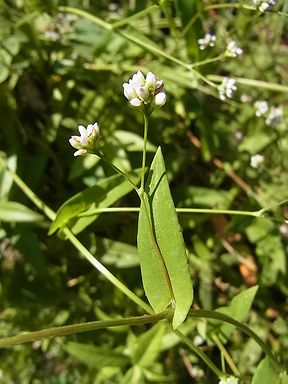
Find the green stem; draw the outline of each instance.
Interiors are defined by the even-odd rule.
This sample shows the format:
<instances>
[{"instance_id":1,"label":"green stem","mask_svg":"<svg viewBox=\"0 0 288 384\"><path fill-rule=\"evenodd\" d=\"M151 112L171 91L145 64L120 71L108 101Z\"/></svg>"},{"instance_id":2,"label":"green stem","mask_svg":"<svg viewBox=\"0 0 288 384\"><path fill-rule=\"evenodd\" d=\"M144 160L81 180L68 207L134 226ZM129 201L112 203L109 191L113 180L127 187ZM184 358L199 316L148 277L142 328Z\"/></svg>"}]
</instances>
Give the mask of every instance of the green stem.
<instances>
[{"instance_id":1,"label":"green stem","mask_svg":"<svg viewBox=\"0 0 288 384\"><path fill-rule=\"evenodd\" d=\"M66 6L60 6L57 8L59 12L65 13L69 13L74 14L78 16L82 17L107 30L110 30L110 32L113 28L111 24L106 22L99 18L85 11L78 8Z\"/></svg>"},{"instance_id":2,"label":"green stem","mask_svg":"<svg viewBox=\"0 0 288 384\"><path fill-rule=\"evenodd\" d=\"M248 216L257 217L261 217L263 212L266 212L267 209L262 209L258 211L239 211L235 210L217 209L195 208L176 208L176 212L179 213L198 214L196 213L211 214L220 214L235 215ZM86 217L93 216L100 213L112 213L117 212L121 213L128 212L139 212L140 208L138 207L113 207L109 208L100 208L81 213L78 217Z\"/></svg>"},{"instance_id":3,"label":"green stem","mask_svg":"<svg viewBox=\"0 0 288 384\"><path fill-rule=\"evenodd\" d=\"M179 331L178 330L174 330L174 332L190 349L203 360L204 363L214 372L217 377L221 378L225 377L225 374L220 370L218 368L208 357L198 346L194 345L194 343L186 336Z\"/></svg>"},{"instance_id":4,"label":"green stem","mask_svg":"<svg viewBox=\"0 0 288 384\"><path fill-rule=\"evenodd\" d=\"M155 5L153 5L139 12L121 20L114 22L112 25L113 30L119 29L118 28L126 25L129 24L134 21L145 16L146 16L154 11L154 10L159 9L159 6Z\"/></svg>"},{"instance_id":5,"label":"green stem","mask_svg":"<svg viewBox=\"0 0 288 384\"><path fill-rule=\"evenodd\" d=\"M138 189L134 182L130 179L128 175L126 174L120 169L116 166L100 152L99 151L99 156L97 153L96 155L100 157L107 165L111 167L119 174L123 176L126 180L133 188L137 193L138 195ZM143 173L143 168L142 171ZM144 171L145 173L145 170Z\"/></svg>"},{"instance_id":6,"label":"green stem","mask_svg":"<svg viewBox=\"0 0 288 384\"><path fill-rule=\"evenodd\" d=\"M211 58L206 59L201 61L196 62L190 66L193 68L195 68L195 67L204 65L219 61L225 58L226 58L226 56L225 54L221 54L221 55Z\"/></svg>"},{"instance_id":7,"label":"green stem","mask_svg":"<svg viewBox=\"0 0 288 384\"><path fill-rule=\"evenodd\" d=\"M142 300L120 281L103 265L92 255L74 235L67 227L62 230L69 240L82 255L101 273L116 287L120 290L135 303L140 307L150 314L154 314L154 312L150 306ZM12 177L15 182L18 186L23 192L38 208L42 210L51 221L55 221L56 213L52 210L40 200L36 194L27 186L17 174L13 172L4 160L0 157L0 163L8 170Z\"/></svg>"},{"instance_id":8,"label":"green stem","mask_svg":"<svg viewBox=\"0 0 288 384\"><path fill-rule=\"evenodd\" d=\"M162 320L163 319L169 318L169 311L165 311L154 315L146 315L142 316L119 319L111 320L95 321L75 324L66 326L56 327L32 332L28 332L14 336L9 337L0 339L0 348L9 347L15 345L34 341L53 337L62 336L84 332L93 331L100 329L119 326L128 325L142 325Z\"/></svg>"},{"instance_id":9,"label":"green stem","mask_svg":"<svg viewBox=\"0 0 288 384\"><path fill-rule=\"evenodd\" d=\"M144 115L144 131L143 138L144 142L143 144L142 163L141 179L140 190L140 196L144 191L145 186L144 185L145 177L146 159L147 145L148 129L149 117L145 112Z\"/></svg>"},{"instance_id":10,"label":"green stem","mask_svg":"<svg viewBox=\"0 0 288 384\"><path fill-rule=\"evenodd\" d=\"M224 357L232 371L235 376L240 376L240 372L236 366L233 360L224 346L218 337L214 334L212 337L212 339L215 343L220 351L222 356L224 356Z\"/></svg>"},{"instance_id":11,"label":"green stem","mask_svg":"<svg viewBox=\"0 0 288 384\"><path fill-rule=\"evenodd\" d=\"M239 84L240 84L262 88L268 89L273 91L284 92L288 92L288 86L283 85L279 84L271 83L263 81L251 79L235 77L232 78ZM218 82L222 82L224 78L224 76L214 75L207 75L207 78L213 81Z\"/></svg>"},{"instance_id":12,"label":"green stem","mask_svg":"<svg viewBox=\"0 0 288 384\"><path fill-rule=\"evenodd\" d=\"M254 340L261 348L270 359L274 365L277 371L281 371L282 368L278 361L276 357L271 351L267 345L262 341L254 331L245 324L241 323L234 319L226 315L216 311L202 310L189 310L188 316L196 318L207 318L216 319L233 325L238 328L245 333L250 337L254 339Z\"/></svg>"}]
</instances>

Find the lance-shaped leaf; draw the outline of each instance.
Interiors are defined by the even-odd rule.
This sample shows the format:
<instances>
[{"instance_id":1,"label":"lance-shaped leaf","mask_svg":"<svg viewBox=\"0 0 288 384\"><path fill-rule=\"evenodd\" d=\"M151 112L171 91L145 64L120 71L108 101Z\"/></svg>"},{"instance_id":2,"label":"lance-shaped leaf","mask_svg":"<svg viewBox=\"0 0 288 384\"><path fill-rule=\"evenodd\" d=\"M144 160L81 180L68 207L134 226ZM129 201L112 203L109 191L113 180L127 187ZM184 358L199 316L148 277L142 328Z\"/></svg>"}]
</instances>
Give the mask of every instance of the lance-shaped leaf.
<instances>
[{"instance_id":1,"label":"lance-shaped leaf","mask_svg":"<svg viewBox=\"0 0 288 384\"><path fill-rule=\"evenodd\" d=\"M138 228L138 248L143 284L146 295L151 305L156 312L163 311L171 302L175 309L173 320L173 329L177 328L185 319L193 301L193 291L191 279L188 271L187 258L184 241L169 187L163 158L160 147L158 148L150 169L149 174L140 208Z\"/></svg>"}]
</instances>

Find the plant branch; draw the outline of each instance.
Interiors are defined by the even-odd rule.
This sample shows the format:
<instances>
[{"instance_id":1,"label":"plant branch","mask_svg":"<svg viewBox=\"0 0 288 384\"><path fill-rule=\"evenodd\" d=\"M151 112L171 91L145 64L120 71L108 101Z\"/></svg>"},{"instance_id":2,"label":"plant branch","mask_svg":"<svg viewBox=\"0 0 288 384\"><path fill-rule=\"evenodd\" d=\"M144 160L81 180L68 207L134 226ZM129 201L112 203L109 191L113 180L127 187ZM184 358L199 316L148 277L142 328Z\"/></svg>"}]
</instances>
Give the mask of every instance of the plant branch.
<instances>
[{"instance_id":1,"label":"plant branch","mask_svg":"<svg viewBox=\"0 0 288 384\"><path fill-rule=\"evenodd\" d=\"M119 319L111 320L107 320L87 322L81 323L58 327L50 328L38 331L30 332L26 332L18 335L0 339L0 348L10 347L16 345L43 339L60 336L64 336L83 332L94 331L100 329L120 326L127 325L143 325L149 323L156 322L169 317L169 311L165 311L154 315L146 315L142 316Z\"/></svg>"}]
</instances>

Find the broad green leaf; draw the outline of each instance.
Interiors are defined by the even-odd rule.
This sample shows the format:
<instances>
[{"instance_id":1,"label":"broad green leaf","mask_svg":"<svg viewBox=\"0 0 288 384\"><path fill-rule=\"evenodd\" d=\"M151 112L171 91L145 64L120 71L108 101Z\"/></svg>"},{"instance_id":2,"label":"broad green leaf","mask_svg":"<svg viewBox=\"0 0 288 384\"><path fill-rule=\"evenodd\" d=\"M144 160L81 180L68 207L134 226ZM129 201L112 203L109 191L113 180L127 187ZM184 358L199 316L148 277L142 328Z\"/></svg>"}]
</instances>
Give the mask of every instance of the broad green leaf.
<instances>
[{"instance_id":1,"label":"broad green leaf","mask_svg":"<svg viewBox=\"0 0 288 384\"><path fill-rule=\"evenodd\" d=\"M145 189L145 193L140 208L138 228L138 249L143 282L146 295L151 305L156 312L163 311L171 302L175 306L175 310L173 320L173 327L177 328L185 319L193 301L193 291L192 284L188 270L186 250L184 242L169 187L163 157L159 147L152 163Z\"/></svg>"},{"instance_id":2,"label":"broad green leaf","mask_svg":"<svg viewBox=\"0 0 288 384\"><path fill-rule=\"evenodd\" d=\"M40 221L44 220L43 216L26 207L26 206L17 202L9 201L4 201L0 202L0 221L9 222L31 222Z\"/></svg>"},{"instance_id":3,"label":"broad green leaf","mask_svg":"<svg viewBox=\"0 0 288 384\"><path fill-rule=\"evenodd\" d=\"M255 296L258 290L258 286L254 286L240 293L231 300L229 306L217 308L217 311L227 315L240 322L243 322L247 317ZM235 327L232 324L223 323L220 327L220 335L223 341L227 341L229 338Z\"/></svg>"},{"instance_id":4,"label":"broad green leaf","mask_svg":"<svg viewBox=\"0 0 288 384\"><path fill-rule=\"evenodd\" d=\"M130 183L127 182L122 175L114 175L102 180L95 186L88 188L74 196L65 202L59 209L56 217L50 228L49 234L53 234L58 229L72 224L72 229L74 233L78 233L85 227L96 219L100 214L95 214L88 217L79 218L76 223L75 220L71 223L72 219L76 219L79 214L84 212L88 213L98 208L106 208L133 189ZM134 183L137 183L139 179L139 170L135 170L134 172L130 172L129 176Z\"/></svg>"},{"instance_id":5,"label":"broad green leaf","mask_svg":"<svg viewBox=\"0 0 288 384\"><path fill-rule=\"evenodd\" d=\"M281 381L280 377L275 370L275 369L272 363L268 357L265 357L260 363L257 368L252 380L252 384L282 384Z\"/></svg>"},{"instance_id":6,"label":"broad green leaf","mask_svg":"<svg viewBox=\"0 0 288 384\"><path fill-rule=\"evenodd\" d=\"M157 323L159 324L154 325L151 329L143 334L137 339L137 343L132 355L132 359L133 363L138 365L143 368L147 367L155 361L161 349L161 343L165 330L165 324L161 323Z\"/></svg>"},{"instance_id":7,"label":"broad green leaf","mask_svg":"<svg viewBox=\"0 0 288 384\"><path fill-rule=\"evenodd\" d=\"M71 355L88 366L98 369L109 366L112 367L124 367L129 363L129 359L125 356L120 353L116 352L112 349L97 347L93 345L72 342L68 342L66 346L65 345L65 350Z\"/></svg>"}]
</instances>

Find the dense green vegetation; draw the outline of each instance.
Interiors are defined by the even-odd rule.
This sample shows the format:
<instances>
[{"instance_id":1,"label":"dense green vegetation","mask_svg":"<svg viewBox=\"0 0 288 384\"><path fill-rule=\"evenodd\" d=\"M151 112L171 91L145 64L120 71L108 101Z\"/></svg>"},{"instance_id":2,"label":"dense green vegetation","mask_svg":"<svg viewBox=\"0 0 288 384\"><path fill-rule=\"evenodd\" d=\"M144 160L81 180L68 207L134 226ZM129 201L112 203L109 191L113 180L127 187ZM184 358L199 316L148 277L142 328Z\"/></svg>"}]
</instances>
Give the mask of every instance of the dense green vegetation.
<instances>
[{"instance_id":1,"label":"dense green vegetation","mask_svg":"<svg viewBox=\"0 0 288 384\"><path fill-rule=\"evenodd\" d=\"M139 199L132 187L108 163L93 155L74 157L69 138L77 133L77 126L98 122L101 133L100 148L108 159L137 183L140 179L143 144L143 113L129 103L123 94L123 86L139 69L146 75L150 70L165 83L167 103L153 112L149 124L146 165L150 166L158 146L162 149L170 188L176 208L193 208L199 211L177 212L187 251L189 270L194 288L193 311L199 309L209 311L222 307L221 312L249 326L263 341L280 365L276 368L256 341L240 329L219 320L189 316L179 328L183 337L173 333L170 322L130 326L133 322L116 327L52 338L46 338L0 350L0 384L133 383L220 383L217 373L199 357L199 349L222 371L239 378L239 383L287 384L288 346L287 254L288 248L288 121L287 106L288 82L287 0L281 0L276 4L253 1L230 2L174 0L145 1L31 0L1 0L0 14L0 339L26 332L97 320L114 320L146 314L141 301L148 303L143 287L136 244L138 212L124 207L140 207ZM88 261L88 251L140 299L139 305ZM91 189L72 200L51 227L55 214L66 201L87 188ZM119 210L87 215L87 210L106 207L123 208ZM156 175L160 163L151 169ZM75 240L68 227L80 241Z\"/></svg>"}]
</instances>

